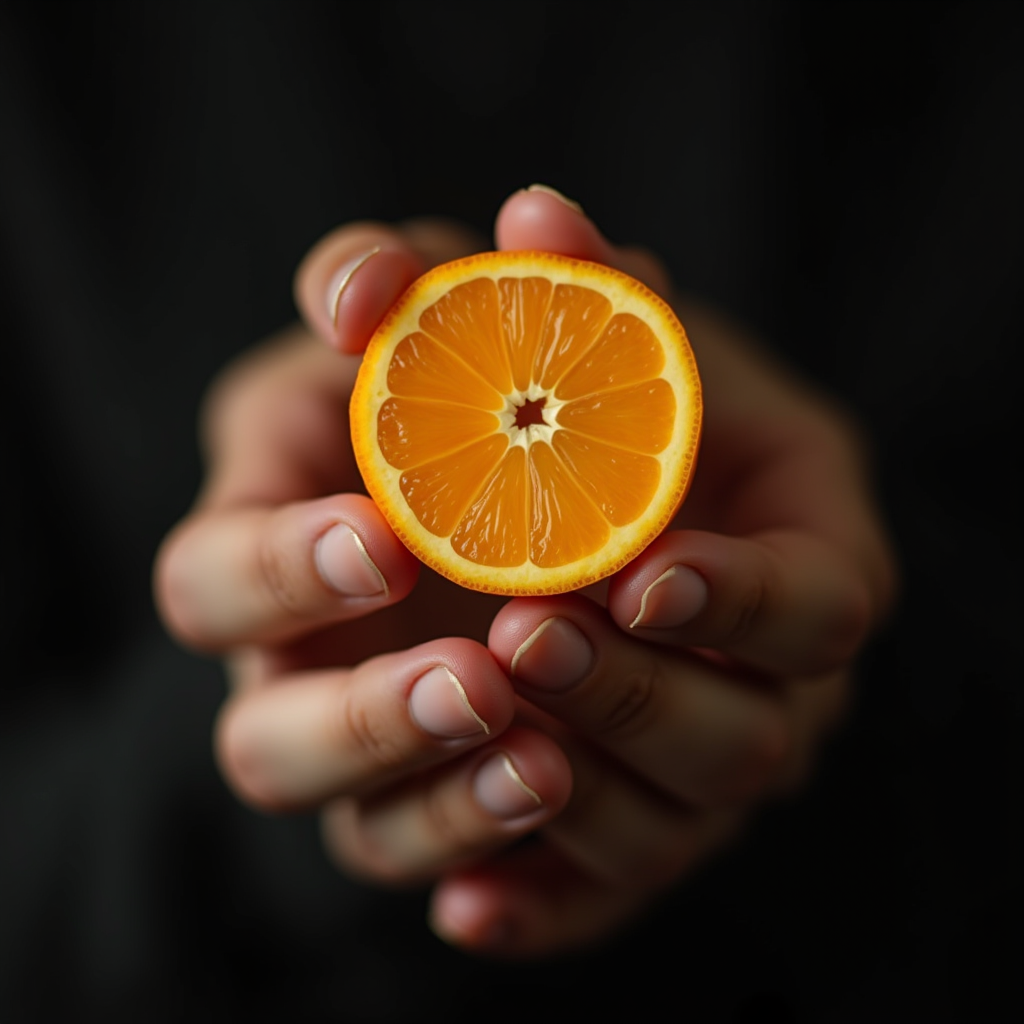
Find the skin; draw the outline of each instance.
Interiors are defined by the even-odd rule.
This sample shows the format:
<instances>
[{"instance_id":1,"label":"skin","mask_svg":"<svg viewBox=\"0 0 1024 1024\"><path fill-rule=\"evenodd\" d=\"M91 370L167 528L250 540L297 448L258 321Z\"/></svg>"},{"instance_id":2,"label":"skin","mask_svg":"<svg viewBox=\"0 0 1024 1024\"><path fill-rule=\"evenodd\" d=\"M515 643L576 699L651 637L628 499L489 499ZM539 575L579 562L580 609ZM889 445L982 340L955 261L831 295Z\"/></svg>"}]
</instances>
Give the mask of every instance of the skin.
<instances>
[{"instance_id":1,"label":"skin","mask_svg":"<svg viewBox=\"0 0 1024 1024\"><path fill-rule=\"evenodd\" d=\"M843 712L853 658L893 601L895 568L870 492L857 432L839 411L777 365L720 315L676 296L659 261L644 251L612 246L578 208L544 188L511 195L496 217L496 247L544 249L616 265L673 301L697 351L707 414L700 463L690 496L674 525L616 577L581 594L509 601L465 591L419 567L362 490L348 442L347 402L361 351L390 304L429 265L488 247L458 225L431 221L343 226L316 245L296 273L295 295L304 323L261 345L225 371L209 392L201 427L209 474L194 507L167 539L156 563L155 590L164 621L182 643L224 655L232 686L216 727L216 748L224 776L243 800L269 811L318 810L327 851L343 871L382 884L432 886L431 926L442 938L467 950L507 957L536 957L585 947L613 932L735 836L753 807L800 785L821 741Z\"/></svg>"}]
</instances>

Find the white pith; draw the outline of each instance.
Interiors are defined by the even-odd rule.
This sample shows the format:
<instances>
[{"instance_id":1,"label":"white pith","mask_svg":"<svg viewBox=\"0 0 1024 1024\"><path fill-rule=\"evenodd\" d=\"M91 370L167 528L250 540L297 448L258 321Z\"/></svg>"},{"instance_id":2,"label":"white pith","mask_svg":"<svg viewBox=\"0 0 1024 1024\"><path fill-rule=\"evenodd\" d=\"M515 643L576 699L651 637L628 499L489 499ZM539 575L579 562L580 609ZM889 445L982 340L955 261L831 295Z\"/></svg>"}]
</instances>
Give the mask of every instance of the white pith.
<instances>
[{"instance_id":1,"label":"white pith","mask_svg":"<svg viewBox=\"0 0 1024 1024\"><path fill-rule=\"evenodd\" d=\"M557 399L552 391L532 382L526 390L517 389L505 396L505 408L497 414L501 428L508 436L511 447L522 447L527 450L533 443L544 442L550 444L554 433L561 428L557 421L558 413L566 403ZM518 413L525 403L544 401L540 411L544 421L542 424L530 424L525 427L518 427L515 422Z\"/></svg>"}]
</instances>

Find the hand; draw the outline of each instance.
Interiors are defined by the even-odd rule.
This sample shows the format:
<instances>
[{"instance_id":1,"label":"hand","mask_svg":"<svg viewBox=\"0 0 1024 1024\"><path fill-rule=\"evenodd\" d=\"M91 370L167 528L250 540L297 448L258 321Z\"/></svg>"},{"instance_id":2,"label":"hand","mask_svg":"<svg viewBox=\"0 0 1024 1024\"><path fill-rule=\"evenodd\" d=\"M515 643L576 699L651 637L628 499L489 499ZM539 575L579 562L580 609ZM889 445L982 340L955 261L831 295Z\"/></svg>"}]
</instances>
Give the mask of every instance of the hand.
<instances>
[{"instance_id":1,"label":"hand","mask_svg":"<svg viewBox=\"0 0 1024 1024\"><path fill-rule=\"evenodd\" d=\"M308 325L342 356L297 330L231 368L213 390L204 422L211 474L195 510L169 539L158 562L157 593L169 626L186 642L227 653L235 687L217 730L224 772L243 798L266 808L322 807L326 844L344 869L391 884L437 880L432 918L439 933L466 946L514 955L533 955L592 942L615 927L734 832L750 802L804 771L820 736L841 705L849 660L887 603L892 569L867 496L852 433L840 418L748 348L708 312L683 307L703 375L708 412L701 468L679 523L610 583L583 596L502 602L456 588L426 571L413 590L418 568L359 489L348 445L346 408L357 356L381 315L426 265L482 247L449 225L420 223L396 230L364 224L335 232L309 255L296 279L297 298ZM497 220L500 247L550 249L619 265L667 295L665 275L649 255L610 247L586 218L547 193L513 195ZM532 831L537 843L510 845Z\"/></svg>"},{"instance_id":2,"label":"hand","mask_svg":"<svg viewBox=\"0 0 1024 1024\"><path fill-rule=\"evenodd\" d=\"M349 872L397 885L434 879L454 866L477 860L549 820L565 805L570 787L569 767L558 745L537 730L513 727L515 692L483 642L501 601L463 590L419 568L362 491L348 440L348 400L360 352L376 323L405 287L431 263L464 254L481 243L451 225L421 222L396 229L368 224L340 229L312 253L297 276L298 301L307 321L330 345L303 327L288 331L228 368L210 391L201 428L210 473L194 509L164 542L156 568L156 596L167 626L186 644L225 655L232 687L217 727L217 746L224 774L244 800L267 810L322 809L327 845Z\"/></svg>"},{"instance_id":3,"label":"hand","mask_svg":"<svg viewBox=\"0 0 1024 1024\"><path fill-rule=\"evenodd\" d=\"M796 787L810 770L817 745L844 709L852 658L892 601L895 574L892 557L872 502L857 432L839 411L771 362L730 323L694 302L676 301L697 353L707 407L703 446L694 487L674 526L612 580L606 597L595 602L579 596L511 601L495 618L489 645L531 711L524 716L557 737L572 765L573 793L566 810L540 830L541 842L447 877L434 894L436 927L466 945L494 945L505 956L577 947L611 930L733 836L757 802ZM672 294L663 270L648 254L612 248L582 216L526 220L513 199L498 218L500 248L547 248L619 266L664 295Z\"/></svg>"}]
</instances>

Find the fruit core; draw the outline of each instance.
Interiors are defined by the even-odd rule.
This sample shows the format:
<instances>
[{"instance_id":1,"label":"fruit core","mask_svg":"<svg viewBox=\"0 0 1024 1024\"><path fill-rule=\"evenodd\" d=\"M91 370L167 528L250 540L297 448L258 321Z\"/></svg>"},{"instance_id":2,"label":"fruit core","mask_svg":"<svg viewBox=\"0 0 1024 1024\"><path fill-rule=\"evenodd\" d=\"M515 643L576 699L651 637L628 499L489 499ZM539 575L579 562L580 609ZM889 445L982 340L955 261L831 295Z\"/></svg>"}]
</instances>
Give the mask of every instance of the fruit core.
<instances>
[{"instance_id":1,"label":"fruit core","mask_svg":"<svg viewBox=\"0 0 1024 1024\"><path fill-rule=\"evenodd\" d=\"M525 398L516 413L514 422L516 427L520 429L525 429L530 426L538 426L547 424L544 414L544 410L546 403L546 398L542 397L535 400Z\"/></svg>"}]
</instances>

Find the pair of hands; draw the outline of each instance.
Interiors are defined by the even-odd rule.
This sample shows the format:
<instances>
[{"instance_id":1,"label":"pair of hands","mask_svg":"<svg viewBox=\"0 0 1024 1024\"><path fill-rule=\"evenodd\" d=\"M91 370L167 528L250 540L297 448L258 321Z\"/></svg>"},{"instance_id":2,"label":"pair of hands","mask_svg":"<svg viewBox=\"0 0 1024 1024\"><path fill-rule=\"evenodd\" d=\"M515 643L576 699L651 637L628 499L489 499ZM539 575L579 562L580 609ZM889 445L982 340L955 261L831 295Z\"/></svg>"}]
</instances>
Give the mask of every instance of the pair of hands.
<instances>
[{"instance_id":1,"label":"pair of hands","mask_svg":"<svg viewBox=\"0 0 1024 1024\"><path fill-rule=\"evenodd\" d=\"M297 272L296 297L304 322L229 367L211 390L202 426L210 473L195 506L161 549L156 572L157 601L169 629L188 645L224 653L232 686L216 730L222 772L244 801L271 811L318 809L327 851L350 874L388 885L431 884L431 927L463 948L509 956L534 956L577 948L607 935L731 837L758 801L796 785L809 769L818 743L842 710L853 656L892 598L893 564L870 497L855 431L832 408L785 374L715 315L694 304L676 304L696 351L704 387L706 415L700 464L690 496L672 528L609 582L569 596L503 600L460 589L418 565L362 491L349 444L348 400L362 349L389 306L428 266L483 248L470 233L449 223L420 221L394 227L364 223L341 228L316 245ZM573 203L536 187L509 197L496 220L498 248L548 250L618 266L670 298L667 274L649 253L611 246Z\"/></svg>"}]
</instances>

